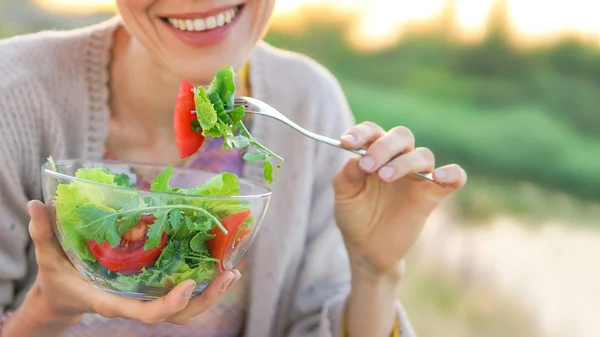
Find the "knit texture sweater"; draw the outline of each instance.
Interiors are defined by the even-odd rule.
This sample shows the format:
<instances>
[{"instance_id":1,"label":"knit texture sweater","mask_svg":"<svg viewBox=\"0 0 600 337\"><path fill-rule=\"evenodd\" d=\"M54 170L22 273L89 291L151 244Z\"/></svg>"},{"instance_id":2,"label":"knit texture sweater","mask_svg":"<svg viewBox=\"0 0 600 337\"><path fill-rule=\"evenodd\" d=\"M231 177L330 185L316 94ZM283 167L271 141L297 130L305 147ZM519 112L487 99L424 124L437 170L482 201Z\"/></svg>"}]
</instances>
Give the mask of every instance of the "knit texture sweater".
<instances>
[{"instance_id":1,"label":"knit texture sweater","mask_svg":"<svg viewBox=\"0 0 600 337\"><path fill-rule=\"evenodd\" d=\"M109 66L114 33L121 19L117 16L96 25L69 31L48 31L0 40L0 163L0 256L0 311L17 308L35 278L36 266L32 245L27 229L29 218L26 208L27 200L42 199L40 167L51 154L55 159L78 158L101 158L108 132L109 108ZM266 118L254 118L251 131L257 140L285 158L285 164L271 188L273 193L270 206L253 245L247 254L250 271L245 277L249 278L249 298L244 337L291 336L339 337L343 318L345 302L350 290L350 273L347 253L333 215L332 177L350 156L344 151L316 142L290 130L287 126ZM291 52L280 50L262 42L257 45L250 59L250 82L253 96L270 104L303 127L330 137L339 137L354 121L339 84L329 72L310 58ZM244 167L244 178L262 182L262 166L248 162ZM402 336L415 336L399 303L398 316ZM81 324L103 318L97 315L85 315Z\"/></svg>"}]
</instances>

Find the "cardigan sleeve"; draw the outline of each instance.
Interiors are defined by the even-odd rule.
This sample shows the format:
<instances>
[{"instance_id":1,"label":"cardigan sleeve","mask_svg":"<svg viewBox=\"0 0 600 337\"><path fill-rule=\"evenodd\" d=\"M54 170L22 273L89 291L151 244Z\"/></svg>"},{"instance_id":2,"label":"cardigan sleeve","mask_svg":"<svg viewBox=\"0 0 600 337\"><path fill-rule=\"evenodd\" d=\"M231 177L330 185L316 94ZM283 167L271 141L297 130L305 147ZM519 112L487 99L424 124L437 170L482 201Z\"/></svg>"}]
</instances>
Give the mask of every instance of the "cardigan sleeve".
<instances>
[{"instance_id":1,"label":"cardigan sleeve","mask_svg":"<svg viewBox=\"0 0 600 337\"><path fill-rule=\"evenodd\" d=\"M30 266L31 258L28 253L31 244L28 229L29 216L26 207L26 203L33 195L27 192L33 186L38 186L39 172L37 157L33 155L36 151L29 138L36 130L31 116L20 118L19 114L27 114L26 106L19 102L19 98L8 89L0 97L0 161L2 165L0 169L0 185L1 189L0 198L0 235L0 312L14 309L18 304L17 294L21 292L34 266Z\"/></svg>"},{"instance_id":2,"label":"cardigan sleeve","mask_svg":"<svg viewBox=\"0 0 600 337\"><path fill-rule=\"evenodd\" d=\"M351 277L347 252L340 232L334 220L334 193L332 183L334 175L353 154L325 144L319 144L316 151L315 170L313 185L313 193L309 227L307 235L305 251L297 282L292 311L293 323L287 333L287 337L337 337L342 335L346 301L349 294ZM322 68L321 73L324 80L319 90L320 105L319 112L319 132L332 138L337 139L354 123L354 119L338 81ZM399 328L399 335L403 337L415 337L414 332L401 305L397 302L397 320Z\"/></svg>"}]
</instances>

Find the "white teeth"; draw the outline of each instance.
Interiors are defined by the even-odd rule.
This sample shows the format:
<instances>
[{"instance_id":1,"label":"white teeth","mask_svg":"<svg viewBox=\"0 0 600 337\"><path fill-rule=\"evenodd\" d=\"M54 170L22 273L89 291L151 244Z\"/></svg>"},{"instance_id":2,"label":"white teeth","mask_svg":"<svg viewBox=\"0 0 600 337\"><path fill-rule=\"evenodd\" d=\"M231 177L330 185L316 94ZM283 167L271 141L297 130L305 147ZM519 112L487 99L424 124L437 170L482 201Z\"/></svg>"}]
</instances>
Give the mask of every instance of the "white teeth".
<instances>
[{"instance_id":1,"label":"white teeth","mask_svg":"<svg viewBox=\"0 0 600 337\"><path fill-rule=\"evenodd\" d=\"M217 27L217 22L215 17L213 16L212 16L205 19L206 21L206 26L208 29L212 29L216 27Z\"/></svg>"},{"instance_id":2,"label":"white teeth","mask_svg":"<svg viewBox=\"0 0 600 337\"><path fill-rule=\"evenodd\" d=\"M224 13L219 13L217 17L217 25L220 27L224 25L225 23L225 18L223 14Z\"/></svg>"},{"instance_id":3,"label":"white teeth","mask_svg":"<svg viewBox=\"0 0 600 337\"><path fill-rule=\"evenodd\" d=\"M194 22L194 27L196 31L202 31L206 29L206 26L204 20L200 19L195 19Z\"/></svg>"},{"instance_id":4,"label":"white teeth","mask_svg":"<svg viewBox=\"0 0 600 337\"><path fill-rule=\"evenodd\" d=\"M187 31L203 31L214 28L223 26L230 23L239 11L237 7L222 12L210 17L191 19L182 19L168 18L168 22L174 27L180 30Z\"/></svg>"}]
</instances>

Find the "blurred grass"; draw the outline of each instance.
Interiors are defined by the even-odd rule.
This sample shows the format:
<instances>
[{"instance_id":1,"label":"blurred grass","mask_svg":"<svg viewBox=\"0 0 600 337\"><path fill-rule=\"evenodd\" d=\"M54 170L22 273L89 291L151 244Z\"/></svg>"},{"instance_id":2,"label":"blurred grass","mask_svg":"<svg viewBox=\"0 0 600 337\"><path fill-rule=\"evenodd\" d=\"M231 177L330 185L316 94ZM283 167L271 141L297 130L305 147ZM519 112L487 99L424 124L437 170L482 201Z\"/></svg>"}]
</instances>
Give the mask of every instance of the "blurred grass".
<instances>
[{"instance_id":1,"label":"blurred grass","mask_svg":"<svg viewBox=\"0 0 600 337\"><path fill-rule=\"evenodd\" d=\"M537 329L533 315L516 302L512 301L509 297L498 294L496 289L489 289L487 284L473 284L466 285L458 280L435 271L422 263L411 263L409 258L409 270L402 282L399 298L407 312L413 326L419 336L470 337L538 337L542 335Z\"/></svg>"}]
</instances>

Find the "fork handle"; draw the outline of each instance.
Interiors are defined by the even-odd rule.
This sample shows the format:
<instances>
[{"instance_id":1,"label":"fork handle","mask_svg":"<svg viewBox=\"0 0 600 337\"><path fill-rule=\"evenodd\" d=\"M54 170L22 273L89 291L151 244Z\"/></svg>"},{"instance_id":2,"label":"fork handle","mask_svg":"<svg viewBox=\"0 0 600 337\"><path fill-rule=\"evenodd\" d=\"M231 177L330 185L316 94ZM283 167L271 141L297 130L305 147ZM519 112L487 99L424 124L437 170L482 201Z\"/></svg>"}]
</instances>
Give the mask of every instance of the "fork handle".
<instances>
[{"instance_id":1,"label":"fork handle","mask_svg":"<svg viewBox=\"0 0 600 337\"><path fill-rule=\"evenodd\" d=\"M327 137L320 135L316 135L319 137L315 137L315 139L322 142L351 152L359 155L363 156L368 152L364 148L353 150L355 149L348 149L342 146L340 141ZM441 186L445 188L445 185L441 183L434 180L432 173L426 172L422 172L418 173L415 173L415 175L421 178L428 180Z\"/></svg>"}]
</instances>

